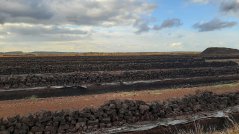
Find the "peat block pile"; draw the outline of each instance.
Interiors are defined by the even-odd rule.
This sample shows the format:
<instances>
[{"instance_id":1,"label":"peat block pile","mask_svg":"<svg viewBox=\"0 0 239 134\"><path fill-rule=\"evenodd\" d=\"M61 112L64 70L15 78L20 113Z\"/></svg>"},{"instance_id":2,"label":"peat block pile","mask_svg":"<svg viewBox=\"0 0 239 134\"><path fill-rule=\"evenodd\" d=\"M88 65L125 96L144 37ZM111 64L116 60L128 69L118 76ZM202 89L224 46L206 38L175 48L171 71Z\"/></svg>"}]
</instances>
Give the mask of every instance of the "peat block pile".
<instances>
[{"instance_id":1,"label":"peat block pile","mask_svg":"<svg viewBox=\"0 0 239 134\"><path fill-rule=\"evenodd\" d=\"M208 48L201 53L201 56L205 58L206 59L239 59L239 50L237 49L228 48L222 47L211 47L209 48Z\"/></svg>"},{"instance_id":2,"label":"peat block pile","mask_svg":"<svg viewBox=\"0 0 239 134\"><path fill-rule=\"evenodd\" d=\"M209 48L208 48L201 53L203 55L239 55L239 50L237 49L228 48L222 47L211 47Z\"/></svg>"},{"instance_id":3,"label":"peat block pile","mask_svg":"<svg viewBox=\"0 0 239 134\"><path fill-rule=\"evenodd\" d=\"M30 57L26 58L22 57L12 58L0 58L0 88L8 89L9 88L22 88L46 86L70 86L74 85L79 86L86 83L101 83L110 82L129 81L148 80L157 79L178 78L206 76L212 76L238 74L239 70L237 63L231 61L223 62L206 62L203 58L192 56L184 56L141 56L129 57L131 56L122 57L118 56L114 57L69 57Z\"/></svg>"},{"instance_id":4,"label":"peat block pile","mask_svg":"<svg viewBox=\"0 0 239 134\"><path fill-rule=\"evenodd\" d=\"M167 55L155 56L104 56L100 57L94 56L89 57L85 56L59 57L13 57L0 58L0 100L24 98L33 95L40 96L45 93L47 97L67 95L79 95L88 94L99 89L102 93L106 91L111 92L121 88L127 90L132 89L143 90L147 87L148 89L155 88L162 88L183 87L235 82L239 80L239 67L237 63L232 61L211 61L209 62L199 55ZM50 93L48 89L55 89L55 87L62 88L56 93ZM64 94L68 91L74 91L68 94ZM21 96L15 98L13 96ZM39 89L45 89L40 91Z\"/></svg>"},{"instance_id":5,"label":"peat block pile","mask_svg":"<svg viewBox=\"0 0 239 134\"><path fill-rule=\"evenodd\" d=\"M35 74L8 76L4 76L0 77L0 88L6 88L4 89L13 88L27 88L43 86L76 86L84 84L92 84L109 83L123 81L129 81L150 80L154 80L156 79L161 80L171 78L179 78L200 77L226 75L232 75L239 74L239 67L224 67L220 68L192 69L168 70L143 71L126 71L116 72L112 71L104 72L81 72L73 73L51 74Z\"/></svg>"},{"instance_id":6,"label":"peat block pile","mask_svg":"<svg viewBox=\"0 0 239 134\"><path fill-rule=\"evenodd\" d=\"M132 61L128 63L121 62L105 63L103 61L99 63L97 62L90 63L75 62L49 63L45 63L43 62L40 64L36 62L31 63L20 63L14 66L15 62L14 64L6 65L7 63L5 65L1 65L0 70L0 75L21 74L31 74L52 73L64 73L77 72L102 71L110 71L131 70L139 70L156 69L160 69L181 68L189 68L210 67L223 67L232 66L236 66L238 65L234 62L230 61L226 62L212 62L198 61L194 60L196 61L186 62L176 62L178 61L172 62L163 62L159 61L153 62L141 62L143 61L138 62Z\"/></svg>"},{"instance_id":7,"label":"peat block pile","mask_svg":"<svg viewBox=\"0 0 239 134\"><path fill-rule=\"evenodd\" d=\"M221 110L228 107L232 106L239 105L239 93L232 93L220 95L214 94L210 92L206 92L196 95L192 96L188 96L184 98L175 100L171 100L166 102L158 102L146 103L142 101L124 100L113 100L103 105L97 109L90 108L86 108L81 111L64 111L52 112L48 111L44 112L40 112L35 114L24 117L18 116L12 118L4 119L0 119L0 134L11 134L18 133L22 134L29 133L35 133L40 134L44 133L48 134L61 133L69 133L90 132L114 126L121 126L125 124L136 123L135 122L156 120L161 118L172 117L183 115L187 115L199 112L208 111L212 111Z\"/></svg>"}]
</instances>

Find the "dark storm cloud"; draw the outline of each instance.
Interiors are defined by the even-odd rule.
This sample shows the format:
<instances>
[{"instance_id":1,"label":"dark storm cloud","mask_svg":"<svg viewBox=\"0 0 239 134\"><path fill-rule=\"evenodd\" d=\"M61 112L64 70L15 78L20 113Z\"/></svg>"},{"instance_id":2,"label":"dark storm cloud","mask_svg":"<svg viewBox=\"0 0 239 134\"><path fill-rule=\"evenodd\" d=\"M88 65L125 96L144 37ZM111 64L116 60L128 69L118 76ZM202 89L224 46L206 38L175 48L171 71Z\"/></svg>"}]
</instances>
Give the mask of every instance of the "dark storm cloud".
<instances>
[{"instance_id":1,"label":"dark storm cloud","mask_svg":"<svg viewBox=\"0 0 239 134\"><path fill-rule=\"evenodd\" d=\"M212 31L218 30L226 28L229 28L237 25L237 22L231 21L223 21L219 19L214 19L212 20L207 22L199 23L194 24L193 26L196 30L197 28L199 32L203 32Z\"/></svg>"}]
</instances>

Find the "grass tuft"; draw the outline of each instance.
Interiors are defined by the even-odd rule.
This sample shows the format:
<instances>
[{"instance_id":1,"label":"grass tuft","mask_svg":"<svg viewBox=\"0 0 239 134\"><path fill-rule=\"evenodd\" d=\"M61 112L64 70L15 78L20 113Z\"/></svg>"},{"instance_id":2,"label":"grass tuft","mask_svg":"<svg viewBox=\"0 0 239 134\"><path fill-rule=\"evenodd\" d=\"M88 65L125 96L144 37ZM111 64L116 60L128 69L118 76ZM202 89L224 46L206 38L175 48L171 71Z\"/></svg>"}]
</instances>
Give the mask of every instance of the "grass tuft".
<instances>
[{"instance_id":1,"label":"grass tuft","mask_svg":"<svg viewBox=\"0 0 239 134\"><path fill-rule=\"evenodd\" d=\"M178 134L239 134L239 124L233 123L235 124L231 127L225 130L221 131L216 131L216 130L211 128L211 131L207 132L205 132L203 127L199 125L195 125L195 126L194 130L187 130L189 131L180 130L179 129Z\"/></svg>"},{"instance_id":2,"label":"grass tuft","mask_svg":"<svg viewBox=\"0 0 239 134\"><path fill-rule=\"evenodd\" d=\"M33 95L29 97L26 97L26 99L35 100L39 99L38 98L38 96L34 95Z\"/></svg>"}]
</instances>

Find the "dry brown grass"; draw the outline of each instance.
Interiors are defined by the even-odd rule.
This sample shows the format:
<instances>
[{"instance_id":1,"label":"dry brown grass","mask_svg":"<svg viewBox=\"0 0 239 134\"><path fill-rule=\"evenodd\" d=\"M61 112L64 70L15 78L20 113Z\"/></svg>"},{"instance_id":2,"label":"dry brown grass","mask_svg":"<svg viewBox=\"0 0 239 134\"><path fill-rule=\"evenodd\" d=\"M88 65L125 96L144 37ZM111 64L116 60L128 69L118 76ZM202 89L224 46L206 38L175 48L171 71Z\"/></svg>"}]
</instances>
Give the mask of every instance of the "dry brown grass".
<instances>
[{"instance_id":1,"label":"dry brown grass","mask_svg":"<svg viewBox=\"0 0 239 134\"><path fill-rule=\"evenodd\" d=\"M213 134L239 134L239 125L238 124L234 126L233 127L222 132L217 132Z\"/></svg>"},{"instance_id":2,"label":"dry brown grass","mask_svg":"<svg viewBox=\"0 0 239 134\"><path fill-rule=\"evenodd\" d=\"M203 127L199 126L201 125L196 125L195 127L195 131L190 130L186 132L185 131L181 131L179 130L178 134L239 134L239 124L237 124L235 123L233 127L227 129L222 131L215 131L215 129L211 128L211 131L209 132L205 132L203 131Z\"/></svg>"}]
</instances>

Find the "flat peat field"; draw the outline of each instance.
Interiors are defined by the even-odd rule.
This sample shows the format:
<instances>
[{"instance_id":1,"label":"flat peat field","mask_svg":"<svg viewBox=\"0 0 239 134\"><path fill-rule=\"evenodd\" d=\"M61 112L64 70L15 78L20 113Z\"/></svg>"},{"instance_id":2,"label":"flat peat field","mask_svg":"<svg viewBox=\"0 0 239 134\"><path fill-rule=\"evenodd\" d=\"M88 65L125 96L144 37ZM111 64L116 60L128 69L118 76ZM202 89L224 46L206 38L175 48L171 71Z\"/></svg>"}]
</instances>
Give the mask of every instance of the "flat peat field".
<instances>
[{"instance_id":1,"label":"flat peat field","mask_svg":"<svg viewBox=\"0 0 239 134\"><path fill-rule=\"evenodd\" d=\"M152 56L72 56L38 57L8 57L0 58L0 100L21 99L29 97L33 95L42 98L50 97L71 96L91 94L97 94L111 92L129 91L137 89L138 90L143 90L151 88L168 88L189 87L227 83L233 82L239 80L239 68L238 63L226 59L228 58L239 59L239 56L220 57L216 56L206 57L202 57L198 55L159 55L155 56L151 55ZM220 61L206 61L214 59L221 59Z\"/></svg>"},{"instance_id":2,"label":"flat peat field","mask_svg":"<svg viewBox=\"0 0 239 134\"><path fill-rule=\"evenodd\" d=\"M109 128L129 123L134 123L142 121L148 121L169 117L175 117L181 115L191 115L200 112L215 111L239 105L238 95L239 93L239 67L238 62L239 56L201 56L197 54L191 54L181 55L161 55L117 56L56 56L34 57L0 57L0 118L14 117L6 120L0 120L0 133L5 132L16 133L20 131L18 127L26 126L24 132L60 133L89 132L97 131L103 128ZM68 112L55 112L67 109L80 111L81 113L77 114L77 118ZM35 119L35 124L31 122L23 122L24 119ZM78 118L78 114L82 115L83 121ZM67 120L70 115L74 120ZM93 107L96 111L93 110L88 107ZM43 110L51 112L39 112ZM206 90L208 93L201 93ZM126 101L116 101L118 100L128 100ZM44 116L49 116L46 120ZM129 105L132 105L132 110ZM33 116L27 114L34 114ZM169 132L165 130L165 133Z\"/></svg>"}]
</instances>

